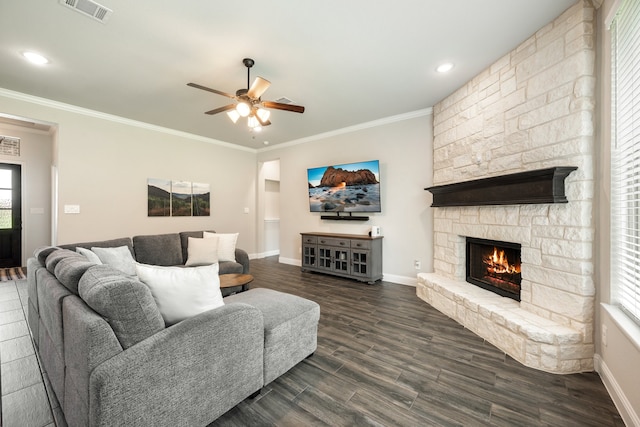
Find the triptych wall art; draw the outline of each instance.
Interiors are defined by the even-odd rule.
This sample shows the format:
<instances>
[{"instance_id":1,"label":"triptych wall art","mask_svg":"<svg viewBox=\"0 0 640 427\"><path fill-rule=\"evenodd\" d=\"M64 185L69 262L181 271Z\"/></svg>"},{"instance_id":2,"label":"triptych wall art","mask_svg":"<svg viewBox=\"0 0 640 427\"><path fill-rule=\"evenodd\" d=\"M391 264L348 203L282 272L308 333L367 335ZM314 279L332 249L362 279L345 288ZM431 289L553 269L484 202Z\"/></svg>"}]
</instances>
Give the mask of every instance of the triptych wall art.
<instances>
[{"instance_id":1,"label":"triptych wall art","mask_svg":"<svg viewBox=\"0 0 640 427\"><path fill-rule=\"evenodd\" d=\"M153 217L164 216L210 216L210 185L202 183L194 183L186 181L173 181L171 180L148 178L148 216Z\"/></svg>"}]
</instances>

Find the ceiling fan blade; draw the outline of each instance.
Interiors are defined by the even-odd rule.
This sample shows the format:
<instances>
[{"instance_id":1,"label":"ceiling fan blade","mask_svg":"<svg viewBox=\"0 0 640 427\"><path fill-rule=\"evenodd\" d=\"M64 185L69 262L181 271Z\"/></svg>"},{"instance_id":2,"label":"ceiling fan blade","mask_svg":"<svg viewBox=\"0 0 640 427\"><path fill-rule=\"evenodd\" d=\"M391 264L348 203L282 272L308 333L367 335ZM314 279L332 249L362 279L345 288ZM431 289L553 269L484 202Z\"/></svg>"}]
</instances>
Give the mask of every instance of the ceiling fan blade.
<instances>
[{"instance_id":1,"label":"ceiling fan blade","mask_svg":"<svg viewBox=\"0 0 640 427\"><path fill-rule=\"evenodd\" d=\"M235 99L235 96L215 89L210 88L194 83L188 83L187 85L191 87L192 87L207 91L220 95Z\"/></svg>"},{"instance_id":2,"label":"ceiling fan blade","mask_svg":"<svg viewBox=\"0 0 640 427\"><path fill-rule=\"evenodd\" d=\"M236 108L236 104L231 104L221 107L205 112L205 114L212 115L223 112L231 110L235 108Z\"/></svg>"},{"instance_id":3,"label":"ceiling fan blade","mask_svg":"<svg viewBox=\"0 0 640 427\"><path fill-rule=\"evenodd\" d=\"M263 78L258 76L254 81L251 86L247 94L251 99L257 99L261 97L264 92L268 89L271 83L267 80Z\"/></svg>"},{"instance_id":4,"label":"ceiling fan blade","mask_svg":"<svg viewBox=\"0 0 640 427\"><path fill-rule=\"evenodd\" d=\"M306 107L290 104L286 104L270 101L263 101L262 104L265 108L269 108L282 110L300 113L304 113Z\"/></svg>"}]
</instances>

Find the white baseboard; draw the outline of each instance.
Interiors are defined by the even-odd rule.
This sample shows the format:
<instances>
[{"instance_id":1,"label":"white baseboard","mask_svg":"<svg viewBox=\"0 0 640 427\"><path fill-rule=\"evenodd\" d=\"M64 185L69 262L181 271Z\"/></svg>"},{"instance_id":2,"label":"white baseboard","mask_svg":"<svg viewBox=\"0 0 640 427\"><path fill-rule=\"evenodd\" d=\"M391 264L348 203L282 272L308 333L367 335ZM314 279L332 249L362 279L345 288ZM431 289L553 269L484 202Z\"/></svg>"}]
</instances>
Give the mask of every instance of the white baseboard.
<instances>
[{"instance_id":1,"label":"white baseboard","mask_svg":"<svg viewBox=\"0 0 640 427\"><path fill-rule=\"evenodd\" d=\"M279 255L279 250L275 250L273 251L269 251L261 253L253 254L249 254L249 259L260 259L271 256Z\"/></svg>"},{"instance_id":2,"label":"white baseboard","mask_svg":"<svg viewBox=\"0 0 640 427\"><path fill-rule=\"evenodd\" d=\"M301 266L301 260L297 259L286 258L284 257L279 257L279 262L285 264L297 266Z\"/></svg>"},{"instance_id":3,"label":"white baseboard","mask_svg":"<svg viewBox=\"0 0 640 427\"><path fill-rule=\"evenodd\" d=\"M392 282L392 283L416 287L417 283L417 277L411 277L395 275L383 273L383 281Z\"/></svg>"},{"instance_id":4,"label":"white baseboard","mask_svg":"<svg viewBox=\"0 0 640 427\"><path fill-rule=\"evenodd\" d=\"M633 407L629 401L610 370L602 359L598 353L594 357L594 364L596 372L598 372L603 382L622 418L625 424L629 427L640 427L640 416Z\"/></svg>"},{"instance_id":5,"label":"white baseboard","mask_svg":"<svg viewBox=\"0 0 640 427\"><path fill-rule=\"evenodd\" d=\"M388 282L415 287L417 283L417 277L410 277L395 275L387 274L383 273L383 280ZM297 266L301 266L301 259L296 259L281 257L279 257L279 262L285 264Z\"/></svg>"}]
</instances>

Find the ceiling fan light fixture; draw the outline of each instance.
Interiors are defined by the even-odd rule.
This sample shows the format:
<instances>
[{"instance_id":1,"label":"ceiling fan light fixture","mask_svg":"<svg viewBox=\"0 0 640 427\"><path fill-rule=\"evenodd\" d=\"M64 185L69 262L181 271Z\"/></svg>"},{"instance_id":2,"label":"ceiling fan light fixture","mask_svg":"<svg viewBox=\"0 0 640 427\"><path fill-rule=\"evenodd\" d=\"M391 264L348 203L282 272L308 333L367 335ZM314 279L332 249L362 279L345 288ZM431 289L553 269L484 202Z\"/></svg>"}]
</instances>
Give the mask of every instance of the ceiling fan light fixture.
<instances>
[{"instance_id":1,"label":"ceiling fan light fixture","mask_svg":"<svg viewBox=\"0 0 640 427\"><path fill-rule=\"evenodd\" d=\"M236 109L233 109L227 112L228 117L232 120L234 124L237 123L237 122L240 117L240 115Z\"/></svg>"},{"instance_id":2,"label":"ceiling fan light fixture","mask_svg":"<svg viewBox=\"0 0 640 427\"><path fill-rule=\"evenodd\" d=\"M250 105L246 102L239 102L236 107L236 110L238 114L242 117L246 117L250 114L251 110L251 109Z\"/></svg>"},{"instance_id":3,"label":"ceiling fan light fixture","mask_svg":"<svg viewBox=\"0 0 640 427\"><path fill-rule=\"evenodd\" d=\"M256 110L256 114L260 119L260 121L265 122L269 119L271 113L270 111L263 108L259 108Z\"/></svg>"},{"instance_id":4,"label":"ceiling fan light fixture","mask_svg":"<svg viewBox=\"0 0 640 427\"><path fill-rule=\"evenodd\" d=\"M252 116L249 116L247 121L249 128L256 130L256 128L261 127L259 122L255 115L250 115Z\"/></svg>"}]
</instances>

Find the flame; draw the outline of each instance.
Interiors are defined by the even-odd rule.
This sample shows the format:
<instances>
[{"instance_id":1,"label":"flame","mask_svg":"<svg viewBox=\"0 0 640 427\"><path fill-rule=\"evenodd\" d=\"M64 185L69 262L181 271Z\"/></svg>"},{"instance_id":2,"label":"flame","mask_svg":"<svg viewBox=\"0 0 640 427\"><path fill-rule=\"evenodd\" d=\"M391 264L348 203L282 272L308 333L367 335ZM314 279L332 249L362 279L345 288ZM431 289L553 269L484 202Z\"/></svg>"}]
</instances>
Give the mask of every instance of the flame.
<instances>
[{"instance_id":1,"label":"flame","mask_svg":"<svg viewBox=\"0 0 640 427\"><path fill-rule=\"evenodd\" d=\"M487 272L491 273L500 274L515 274L520 273L520 265L510 264L503 250L498 250L495 246L492 254L483 260L486 265L487 263Z\"/></svg>"}]
</instances>

